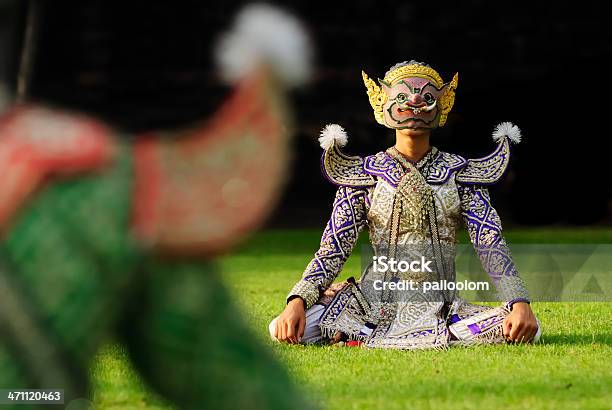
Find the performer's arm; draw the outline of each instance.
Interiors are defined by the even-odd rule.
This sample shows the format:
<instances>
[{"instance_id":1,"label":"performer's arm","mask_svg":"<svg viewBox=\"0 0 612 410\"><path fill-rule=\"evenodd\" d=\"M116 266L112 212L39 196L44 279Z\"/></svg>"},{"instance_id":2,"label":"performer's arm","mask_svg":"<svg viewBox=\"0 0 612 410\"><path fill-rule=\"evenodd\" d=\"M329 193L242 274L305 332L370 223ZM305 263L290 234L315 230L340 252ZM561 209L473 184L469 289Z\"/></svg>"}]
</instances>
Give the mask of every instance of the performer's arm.
<instances>
[{"instance_id":1,"label":"performer's arm","mask_svg":"<svg viewBox=\"0 0 612 410\"><path fill-rule=\"evenodd\" d=\"M294 298L299 297L304 301L305 309L310 308L318 299L321 292L328 288L337 276L351 253L356 242L360 231L367 225L367 191L363 189L340 186L337 191L333 206L333 211L322 236L319 250L315 253L314 257L307 266L300 281L290 291L287 300L288 304Z\"/></svg>"},{"instance_id":2,"label":"performer's arm","mask_svg":"<svg viewBox=\"0 0 612 410\"><path fill-rule=\"evenodd\" d=\"M529 297L525 286L518 273L502 233L501 221L496 211L491 204L489 194L486 187L471 185L459 185L459 192L461 199L462 212L471 240L483 266L496 286L501 297L505 302L508 309L513 311L505 318L503 325L503 332L508 341L519 342L527 342L533 339L538 329L537 322L529 304Z\"/></svg>"},{"instance_id":3,"label":"performer's arm","mask_svg":"<svg viewBox=\"0 0 612 410\"><path fill-rule=\"evenodd\" d=\"M502 233L501 221L496 210L492 205L487 188L482 186L470 185L459 185L459 193L461 198L462 214L472 242L480 261L498 290L499 295L510 309L515 302L529 302L528 293L512 259L510 252Z\"/></svg>"},{"instance_id":4,"label":"performer's arm","mask_svg":"<svg viewBox=\"0 0 612 410\"><path fill-rule=\"evenodd\" d=\"M497 212L493 207L486 187L474 185L459 185L459 194L461 198L461 211L471 239L482 265L497 288L500 296L505 303L507 308L512 311L504 320L503 331L507 339L514 342L528 342L532 340L538 329L538 324L529 304L529 296L526 288L517 271L502 233L501 221Z\"/></svg>"}]
</instances>

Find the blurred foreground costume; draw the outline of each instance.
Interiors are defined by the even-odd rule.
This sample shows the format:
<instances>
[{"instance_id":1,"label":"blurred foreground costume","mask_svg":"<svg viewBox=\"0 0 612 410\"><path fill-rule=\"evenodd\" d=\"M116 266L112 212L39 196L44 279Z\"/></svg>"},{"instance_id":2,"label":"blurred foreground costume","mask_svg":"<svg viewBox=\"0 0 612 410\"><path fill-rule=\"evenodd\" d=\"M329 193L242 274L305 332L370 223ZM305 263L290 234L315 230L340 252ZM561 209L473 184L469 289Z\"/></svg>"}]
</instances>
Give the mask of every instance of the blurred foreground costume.
<instances>
[{"instance_id":1,"label":"blurred foreground costume","mask_svg":"<svg viewBox=\"0 0 612 410\"><path fill-rule=\"evenodd\" d=\"M250 334L217 275L215 265L205 260L231 247L259 224L272 206L282 184L288 159L289 120L283 95L284 88L306 79L310 51L307 38L294 18L269 6L252 6L240 13L233 31L224 37L217 53L225 76L237 83L231 96L209 122L175 136L151 134L128 141L94 119L52 109L26 105L14 107L0 118L0 225L2 237L0 252L0 386L4 388L58 388L66 391L66 404L75 398L88 396L88 375L91 358L111 331L116 330L128 347L137 369L158 392L183 408L290 408L307 406L283 370Z\"/></svg>"},{"instance_id":2,"label":"blurred foreground costume","mask_svg":"<svg viewBox=\"0 0 612 410\"><path fill-rule=\"evenodd\" d=\"M503 237L500 219L490 200L487 187L498 182L507 169L510 157L510 141L520 142L520 131L509 122L498 126L493 136L498 146L489 156L477 159L468 159L433 148L417 163L411 162L393 147L365 158L347 155L339 149L347 143L347 135L338 124L327 125L319 139L323 148L322 172L329 181L338 186L331 217L325 228L319 249L307 267L302 278L289 293L288 300L299 296L304 300L307 311L305 342L328 341L350 341L372 347L405 349L444 348L452 344L503 343L502 323L516 301L528 301L528 295L515 267ZM363 78L376 121L392 129L403 129L409 122L432 129L443 125L453 105L459 75L445 84L438 73L426 64L411 61L398 64L389 70L379 86L363 72ZM463 219L483 266L496 286L503 304L494 308L467 303L446 288L425 290L424 283L455 282L455 253L456 233ZM359 283L351 278L346 282L332 284L355 246L360 231L367 227L375 256L410 262L424 257L431 262L431 272L376 271L371 264L365 269ZM383 283L413 282L414 289L396 290L383 287ZM269 327L273 335L275 321Z\"/></svg>"}]
</instances>

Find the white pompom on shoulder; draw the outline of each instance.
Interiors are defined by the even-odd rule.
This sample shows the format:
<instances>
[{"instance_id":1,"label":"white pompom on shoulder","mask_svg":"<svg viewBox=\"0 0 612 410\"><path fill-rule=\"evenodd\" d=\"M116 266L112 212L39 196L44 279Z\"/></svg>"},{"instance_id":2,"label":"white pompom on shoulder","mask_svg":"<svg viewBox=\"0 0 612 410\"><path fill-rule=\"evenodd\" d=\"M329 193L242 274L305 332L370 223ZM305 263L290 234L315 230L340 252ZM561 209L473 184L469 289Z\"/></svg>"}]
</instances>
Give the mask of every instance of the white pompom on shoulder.
<instances>
[{"instance_id":1,"label":"white pompom on shoulder","mask_svg":"<svg viewBox=\"0 0 612 410\"><path fill-rule=\"evenodd\" d=\"M286 86L298 86L306 82L311 74L313 49L311 42L301 22L294 16L277 7L266 4L259 4L255 3L244 7L238 14L230 31L221 36L217 44L215 55L220 70L220 74L224 79L232 83L246 76L262 64L268 65L282 80Z\"/></svg>"},{"instance_id":2,"label":"white pompom on shoulder","mask_svg":"<svg viewBox=\"0 0 612 410\"><path fill-rule=\"evenodd\" d=\"M503 122L498 124L495 129L492 135L494 141L498 143L502 137L508 137L512 142L516 144L520 143L521 139L521 132L519 127L510 122Z\"/></svg>"},{"instance_id":3,"label":"white pompom on shoulder","mask_svg":"<svg viewBox=\"0 0 612 410\"><path fill-rule=\"evenodd\" d=\"M348 136L346 132L343 127L338 124L327 124L323 129L320 134L319 141L322 148L326 150L330 148L336 143L340 148L346 145L348 141Z\"/></svg>"}]
</instances>

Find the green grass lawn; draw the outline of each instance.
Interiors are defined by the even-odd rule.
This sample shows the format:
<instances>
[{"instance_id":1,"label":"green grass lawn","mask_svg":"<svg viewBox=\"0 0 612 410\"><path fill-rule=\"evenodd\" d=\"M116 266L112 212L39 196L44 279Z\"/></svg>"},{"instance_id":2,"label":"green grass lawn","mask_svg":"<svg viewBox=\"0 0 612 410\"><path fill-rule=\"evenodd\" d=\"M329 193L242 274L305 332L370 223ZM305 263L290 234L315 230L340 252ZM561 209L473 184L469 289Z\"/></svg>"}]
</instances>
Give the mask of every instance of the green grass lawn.
<instances>
[{"instance_id":1,"label":"green grass lawn","mask_svg":"<svg viewBox=\"0 0 612 410\"><path fill-rule=\"evenodd\" d=\"M322 407L334 409L355 408L403 409L408 408L531 408L539 409L576 408L612 408L612 346L611 303L533 303L533 309L542 323L544 334L541 344L516 346L505 345L455 348L444 351L397 351L334 347L277 345L268 340L267 323L282 310L286 293L297 280L316 248L321 233L317 231L261 232L234 253L221 259L224 278L244 310L258 338L265 341L299 384ZM93 366L94 401L98 408L171 408L147 389L133 371L121 345L109 344L102 349ZM612 243L612 230L538 230L508 230L506 237L510 243ZM346 264L342 277L359 276L359 258L353 255Z\"/></svg>"}]
</instances>

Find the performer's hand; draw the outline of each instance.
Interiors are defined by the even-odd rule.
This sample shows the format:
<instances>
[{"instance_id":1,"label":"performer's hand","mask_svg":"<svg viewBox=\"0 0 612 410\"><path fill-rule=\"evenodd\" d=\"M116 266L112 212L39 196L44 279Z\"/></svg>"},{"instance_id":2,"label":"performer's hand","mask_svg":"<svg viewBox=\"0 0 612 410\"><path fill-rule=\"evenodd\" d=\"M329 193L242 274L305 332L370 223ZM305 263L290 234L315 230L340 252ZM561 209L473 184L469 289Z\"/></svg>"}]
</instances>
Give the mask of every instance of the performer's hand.
<instances>
[{"instance_id":1,"label":"performer's hand","mask_svg":"<svg viewBox=\"0 0 612 410\"><path fill-rule=\"evenodd\" d=\"M532 341L538 330L538 324L529 304L525 302L518 302L513 305L512 310L503 323L503 332L506 339L510 342L519 343Z\"/></svg>"},{"instance_id":2,"label":"performer's hand","mask_svg":"<svg viewBox=\"0 0 612 410\"><path fill-rule=\"evenodd\" d=\"M284 310L277 320L276 323L275 337L282 342L295 343L299 343L303 336L306 322L304 300L298 297L297 297L289 301L289 302Z\"/></svg>"}]
</instances>

